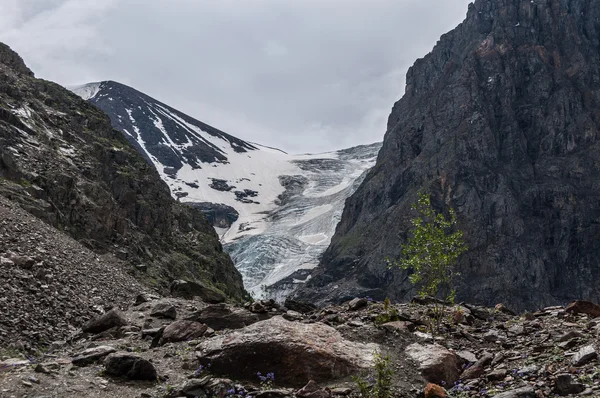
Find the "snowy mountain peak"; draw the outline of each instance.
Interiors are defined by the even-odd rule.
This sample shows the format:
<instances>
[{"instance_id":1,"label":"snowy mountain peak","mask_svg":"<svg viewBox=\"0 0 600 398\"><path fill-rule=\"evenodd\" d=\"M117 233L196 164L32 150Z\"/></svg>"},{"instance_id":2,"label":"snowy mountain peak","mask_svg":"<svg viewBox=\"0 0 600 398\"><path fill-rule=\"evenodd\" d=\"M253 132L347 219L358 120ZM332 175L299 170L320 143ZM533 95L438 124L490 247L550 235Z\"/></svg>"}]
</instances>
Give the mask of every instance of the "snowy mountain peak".
<instances>
[{"instance_id":1,"label":"snowy mountain peak","mask_svg":"<svg viewBox=\"0 0 600 398\"><path fill-rule=\"evenodd\" d=\"M234 137L189 116L151 97L128 86L112 81L105 81L98 83L91 83L72 88L73 92L95 104L109 115L115 128L125 133L127 139L157 167L162 166L165 174L174 175L186 164L195 169L200 168L202 163L226 163L230 153L242 153L258 149L254 145Z\"/></svg>"},{"instance_id":2,"label":"snowy mountain peak","mask_svg":"<svg viewBox=\"0 0 600 398\"><path fill-rule=\"evenodd\" d=\"M380 143L320 154L291 155L281 150L241 140L190 117L130 87L114 82L107 82L85 84L72 90L96 105L108 114L115 128L122 131L128 140L152 163L169 186L174 197L199 207L212 219L221 240L243 276L246 289L258 295L265 295L263 287L271 285L301 269L309 269L317 266L320 256L327 247L342 213L345 199L353 193L367 170L374 166Z\"/></svg>"}]
</instances>

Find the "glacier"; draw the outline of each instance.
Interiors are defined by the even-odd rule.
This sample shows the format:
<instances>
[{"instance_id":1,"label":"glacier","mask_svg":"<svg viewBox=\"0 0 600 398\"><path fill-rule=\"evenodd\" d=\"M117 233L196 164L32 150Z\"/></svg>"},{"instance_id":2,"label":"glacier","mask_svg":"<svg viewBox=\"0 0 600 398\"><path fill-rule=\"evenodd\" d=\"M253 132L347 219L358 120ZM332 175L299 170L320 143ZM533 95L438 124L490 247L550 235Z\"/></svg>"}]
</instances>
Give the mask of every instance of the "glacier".
<instances>
[{"instance_id":1,"label":"glacier","mask_svg":"<svg viewBox=\"0 0 600 398\"><path fill-rule=\"evenodd\" d=\"M375 163L381 143L361 146L319 154L290 154L277 149L241 140L193 118L130 87L114 82L107 81L72 87L72 91L99 107L108 114L114 127L122 132L129 141L155 167L175 198L191 204L208 203L229 206L238 213L237 219L226 226L220 225L215 227L225 250L229 253L243 277L246 289L256 298L274 297L279 299L293 290L293 285L307 281L293 278L292 288L279 289L277 283L302 270L308 270L318 266L320 257L328 246L341 216L345 200L355 191L367 172Z\"/></svg>"}]
</instances>

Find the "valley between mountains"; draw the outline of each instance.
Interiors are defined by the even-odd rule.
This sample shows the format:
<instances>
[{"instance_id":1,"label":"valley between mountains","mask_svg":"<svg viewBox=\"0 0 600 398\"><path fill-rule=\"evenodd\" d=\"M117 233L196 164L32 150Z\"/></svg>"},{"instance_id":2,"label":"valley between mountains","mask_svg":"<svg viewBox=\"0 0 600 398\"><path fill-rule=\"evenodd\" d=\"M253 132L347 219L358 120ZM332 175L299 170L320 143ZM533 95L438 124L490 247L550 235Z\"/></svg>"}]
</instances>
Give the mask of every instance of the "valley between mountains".
<instances>
[{"instance_id":1,"label":"valley between mountains","mask_svg":"<svg viewBox=\"0 0 600 398\"><path fill-rule=\"evenodd\" d=\"M600 397L600 3L593 0L477 0L469 5L464 22L439 39L434 49L408 69L405 94L393 106L382 143L374 131L374 143L320 154L291 154L215 128L127 85L109 80L67 88L39 78L6 43L0 46L0 398L88 397L201 398L354 398L489 398ZM416 230L414 204L423 192L439 214L454 214L468 250L456 260L456 300L420 295L411 280L416 267L389 267Z\"/></svg>"}]
</instances>

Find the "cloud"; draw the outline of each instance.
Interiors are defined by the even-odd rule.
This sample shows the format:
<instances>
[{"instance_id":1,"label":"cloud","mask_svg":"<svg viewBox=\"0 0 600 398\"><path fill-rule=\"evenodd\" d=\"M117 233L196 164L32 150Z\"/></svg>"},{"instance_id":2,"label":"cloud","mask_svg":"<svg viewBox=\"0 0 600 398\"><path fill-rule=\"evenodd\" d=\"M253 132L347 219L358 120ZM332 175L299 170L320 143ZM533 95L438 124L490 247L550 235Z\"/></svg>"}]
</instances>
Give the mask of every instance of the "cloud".
<instances>
[{"instance_id":1,"label":"cloud","mask_svg":"<svg viewBox=\"0 0 600 398\"><path fill-rule=\"evenodd\" d=\"M193 116L241 138L294 152L321 151L382 140L390 108L403 95L405 70L418 58L429 52L441 34L456 26L466 15L468 0L223 0L215 1L165 0L3 0L0 9L0 39L18 50L37 75L66 85L110 79L128 84Z\"/></svg>"}]
</instances>

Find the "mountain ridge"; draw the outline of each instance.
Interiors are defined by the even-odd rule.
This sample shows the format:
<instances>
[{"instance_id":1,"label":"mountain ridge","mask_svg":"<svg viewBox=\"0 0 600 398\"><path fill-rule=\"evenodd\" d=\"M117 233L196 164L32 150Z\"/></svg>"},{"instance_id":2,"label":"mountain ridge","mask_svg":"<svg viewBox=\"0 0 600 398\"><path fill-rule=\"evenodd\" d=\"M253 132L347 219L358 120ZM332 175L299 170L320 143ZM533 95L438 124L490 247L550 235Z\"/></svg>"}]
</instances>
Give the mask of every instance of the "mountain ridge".
<instances>
[{"instance_id":1,"label":"mountain ridge","mask_svg":"<svg viewBox=\"0 0 600 398\"><path fill-rule=\"evenodd\" d=\"M19 56L5 44L0 49L0 194L19 204L33 215L68 234L98 253L111 253L126 261L139 279L164 292L169 292L171 282L185 280L195 288L198 295L242 300L246 293L243 288L241 277L222 248L214 231L201 212L173 200L167 187L153 168L126 142L121 133L113 129L107 116L97 108L57 84L35 78Z\"/></svg>"}]
</instances>

